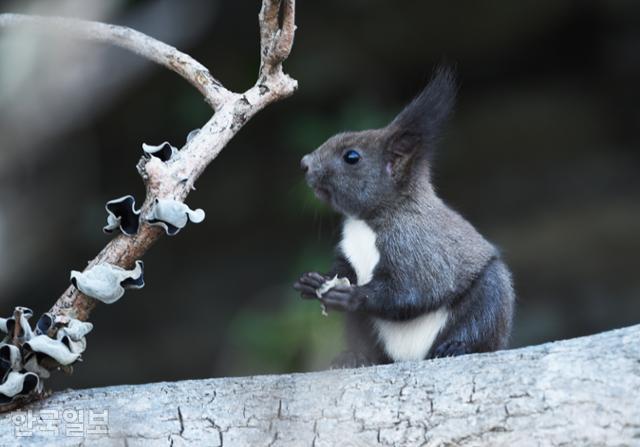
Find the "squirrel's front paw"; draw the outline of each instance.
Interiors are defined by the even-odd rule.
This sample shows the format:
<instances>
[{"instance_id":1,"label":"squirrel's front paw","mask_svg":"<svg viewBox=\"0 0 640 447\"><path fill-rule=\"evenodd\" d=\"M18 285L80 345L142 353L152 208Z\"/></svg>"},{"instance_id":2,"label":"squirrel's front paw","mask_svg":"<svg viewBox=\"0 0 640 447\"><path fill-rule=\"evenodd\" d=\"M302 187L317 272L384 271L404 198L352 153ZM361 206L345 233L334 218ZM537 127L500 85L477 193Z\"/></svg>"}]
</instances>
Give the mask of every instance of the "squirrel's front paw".
<instances>
[{"instance_id":1,"label":"squirrel's front paw","mask_svg":"<svg viewBox=\"0 0 640 447\"><path fill-rule=\"evenodd\" d=\"M336 285L332 285L331 288L323 292L320 299L326 308L336 310L352 312L358 309L364 301L364 297L359 294L356 286L350 285L347 280L346 284L343 282Z\"/></svg>"},{"instance_id":2,"label":"squirrel's front paw","mask_svg":"<svg viewBox=\"0 0 640 447\"><path fill-rule=\"evenodd\" d=\"M467 345L461 341L455 340L451 340L441 344L435 349L432 357L435 358L451 357L463 355L467 354L470 352Z\"/></svg>"},{"instance_id":3,"label":"squirrel's front paw","mask_svg":"<svg viewBox=\"0 0 640 447\"><path fill-rule=\"evenodd\" d=\"M302 275L298 281L294 284L294 288L300 292L304 298L317 298L323 303L323 314L326 308L345 311L354 311L361 305L362 299L355 293L356 288L350 284L347 278L333 278L314 272L310 272Z\"/></svg>"},{"instance_id":4,"label":"squirrel's front paw","mask_svg":"<svg viewBox=\"0 0 640 447\"><path fill-rule=\"evenodd\" d=\"M304 298L317 298L317 290L321 288L323 284L324 284L331 279L324 275L322 275L316 272L310 272L308 273L304 273L294 284L294 289L298 290Z\"/></svg>"}]
</instances>

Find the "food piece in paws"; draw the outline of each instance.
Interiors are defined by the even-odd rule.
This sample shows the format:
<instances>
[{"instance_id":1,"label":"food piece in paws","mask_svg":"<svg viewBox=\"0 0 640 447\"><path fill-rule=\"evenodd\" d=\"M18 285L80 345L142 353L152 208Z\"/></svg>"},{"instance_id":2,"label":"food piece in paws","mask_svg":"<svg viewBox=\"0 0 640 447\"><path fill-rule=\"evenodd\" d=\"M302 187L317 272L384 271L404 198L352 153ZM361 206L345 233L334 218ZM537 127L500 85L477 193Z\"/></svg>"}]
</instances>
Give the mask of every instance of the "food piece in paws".
<instances>
[{"instance_id":1,"label":"food piece in paws","mask_svg":"<svg viewBox=\"0 0 640 447\"><path fill-rule=\"evenodd\" d=\"M350 282L348 278L344 277L340 278L336 275L332 279L325 281L316 291L316 295L320 300L324 294L333 288L337 286L350 286ZM325 304L321 303L322 313L323 316L328 316L327 310Z\"/></svg>"}]
</instances>

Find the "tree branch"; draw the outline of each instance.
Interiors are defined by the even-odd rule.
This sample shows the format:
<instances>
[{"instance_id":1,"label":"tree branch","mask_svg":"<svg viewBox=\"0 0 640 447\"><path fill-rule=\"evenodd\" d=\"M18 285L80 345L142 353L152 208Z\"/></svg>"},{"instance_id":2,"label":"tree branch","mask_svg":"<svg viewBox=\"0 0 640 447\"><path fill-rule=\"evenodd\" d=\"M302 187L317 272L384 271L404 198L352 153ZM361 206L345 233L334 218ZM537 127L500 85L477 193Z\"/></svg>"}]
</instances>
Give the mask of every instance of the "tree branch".
<instances>
[{"instance_id":1,"label":"tree branch","mask_svg":"<svg viewBox=\"0 0 640 447\"><path fill-rule=\"evenodd\" d=\"M211 106L216 110L229 98L230 94L210 73L208 69L190 56L181 52L175 48L131 28L91 21L54 17L32 16L6 13L0 15L0 27L17 26L24 25L52 31L91 41L107 43L123 48L161 65L177 73L197 88Z\"/></svg>"},{"instance_id":2,"label":"tree branch","mask_svg":"<svg viewBox=\"0 0 640 447\"><path fill-rule=\"evenodd\" d=\"M189 210L183 202L206 167L250 118L267 105L291 95L297 87L297 82L282 72L282 63L293 45L294 15L293 0L285 0L283 10L281 0L263 0L262 10L270 13L260 17L261 37L261 73L255 85L243 94L229 92L197 61L172 47L129 28L71 19L20 16L13 14L0 14L0 27L21 24L48 28L81 38L115 44L169 68L184 77L202 93L216 111L207 123L179 150L170 147L170 155L161 158L147 154L142 156L137 166L146 188L146 197L140 210L130 209L127 219L135 223L124 230L119 219L110 209L106 230L123 229L122 234L111 240L89 264L84 272L72 272L73 283L54 304L49 313L37 321L32 332L19 307L12 319L1 318L2 332L13 332L1 341L0 412L11 410L31 400L44 396L42 380L49 377L49 370L61 367L68 369L79 357L86 347L85 336L94 326L80 323L87 320L97 300L80 292L76 285L95 297L110 303L121 297L125 287L141 288L144 284L141 258L164 231L153 225L157 219L170 223L165 228L169 234L175 234L189 219L198 223L205 217L202 210ZM279 27L278 18L282 14L283 27ZM130 207L136 201L126 197ZM160 211L159 204L165 204L164 212ZM167 222L159 216L169 217ZM29 318L32 312L27 309Z\"/></svg>"},{"instance_id":3,"label":"tree branch","mask_svg":"<svg viewBox=\"0 0 640 447\"><path fill-rule=\"evenodd\" d=\"M281 64L288 56L291 50L296 27L294 19L295 15L295 2L292 0L280 0L276 2L263 2L259 16L261 41L261 65L260 72L261 76L268 75L273 75L276 71L281 70ZM280 29L279 16L282 12L282 25Z\"/></svg>"},{"instance_id":4,"label":"tree branch","mask_svg":"<svg viewBox=\"0 0 640 447\"><path fill-rule=\"evenodd\" d=\"M17 26L0 35L0 40L16 31L16 42L8 46L14 51L4 51L0 65L0 79L9 76L16 69L26 71L24 76L12 83L14 91L6 91L0 101L0 133L3 145L0 154L0 193L15 194L18 189L26 204L43 196L31 197L35 194L19 186L15 178L23 172L15 166L28 166L46 157L57 144L51 144L51 140L93 122L105 113L124 95L132 89L136 90L156 65L143 58L132 58L124 51L114 51L107 45L68 45L68 40L36 39L26 44L28 51L46 48L48 58L30 60L21 56L18 41L23 40ZM219 11L218 2L198 0L156 0L137 4L118 15L118 22L133 29L143 29L146 33L177 47L189 47L203 37L215 21ZM4 212L8 227L21 224L32 244L21 244L16 261L0 272L0 291L8 295L19 280L15 274L20 268L19 259L31 259L39 253L44 253L49 242L46 238L24 225L31 216L30 206L20 210L12 208L11 213ZM50 221L53 232L61 224L58 218ZM106 5L114 2L102 2L98 9L111 9ZM29 85L29 91L20 91L18 85ZM90 1L85 3L93 10L96 4ZM55 119L41 119L47 116L55 116ZM81 96L77 92L91 92Z\"/></svg>"},{"instance_id":5,"label":"tree branch","mask_svg":"<svg viewBox=\"0 0 640 447\"><path fill-rule=\"evenodd\" d=\"M435 446L636 445L640 436L640 409L637 392L640 387L640 329L639 325L592 336L515 350L376 367L302 374L215 379L101 388L58 393L48 400L28 406L37 422L41 410L61 412L68 409L108 413L107 435L87 435L82 439L66 436L61 420L53 420L61 428L58 435L47 434L35 427L29 445L77 445L79 441L92 445L127 445L296 446L360 446L391 445L399 447L421 445ZM25 439L14 439L16 424L8 417L0 421L0 438L5 446L24 445Z\"/></svg>"},{"instance_id":6,"label":"tree branch","mask_svg":"<svg viewBox=\"0 0 640 447\"><path fill-rule=\"evenodd\" d=\"M74 36L95 41L106 42L122 47L171 69L185 78L201 92L216 112L195 137L188 142L175 158L165 163L156 158L142 159L137 167L146 185L146 196L140 215L147 216L155 199L162 198L183 201L194 186L195 182L207 166L250 118L267 105L291 95L297 87L297 82L283 72L282 65L292 47L295 28L294 19L294 0L264 0L259 18L261 34L261 66L259 78L255 85L243 94L233 93L224 88L199 62L170 46L129 28L73 19L25 16L14 14L0 14L0 27L21 24L42 26ZM103 262L130 269L162 234L162 230L142 220L138 233L133 236L120 235L111 240L97 256L88 264L87 269ZM70 286L50 309L54 315L62 314L85 321L95 305L95 300L79 292L74 286ZM283 26L278 25L281 14Z\"/></svg>"}]
</instances>

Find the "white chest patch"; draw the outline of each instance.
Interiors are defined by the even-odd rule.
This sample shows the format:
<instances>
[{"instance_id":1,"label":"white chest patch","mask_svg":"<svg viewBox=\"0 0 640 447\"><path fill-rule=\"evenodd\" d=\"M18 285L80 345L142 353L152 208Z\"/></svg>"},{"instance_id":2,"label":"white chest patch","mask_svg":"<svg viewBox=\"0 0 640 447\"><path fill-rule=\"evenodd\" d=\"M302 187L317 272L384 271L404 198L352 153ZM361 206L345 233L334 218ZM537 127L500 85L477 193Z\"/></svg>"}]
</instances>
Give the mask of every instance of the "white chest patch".
<instances>
[{"instance_id":1,"label":"white chest patch","mask_svg":"<svg viewBox=\"0 0 640 447\"><path fill-rule=\"evenodd\" d=\"M448 316L448 311L443 308L437 310L408 321L402 321L402 322L378 319L373 319L374 326L377 331L379 339L383 346L387 354L394 362L403 361L414 361L423 360L429 351L436 337L446 323Z\"/></svg>"},{"instance_id":2,"label":"white chest patch","mask_svg":"<svg viewBox=\"0 0 640 447\"><path fill-rule=\"evenodd\" d=\"M340 243L340 248L342 252L355 271L357 278L357 285L364 285L371 281L373 276L373 272L380 259L380 254L376 246L376 234L364 221L350 218L345 221L343 228L343 238Z\"/></svg>"},{"instance_id":3,"label":"white chest patch","mask_svg":"<svg viewBox=\"0 0 640 447\"><path fill-rule=\"evenodd\" d=\"M448 317L448 310L440 309L411 320L399 322L374 318L372 322L385 351L393 361L412 361L423 360L429 351L436 337L445 325ZM348 217L344 224L343 231L343 237L339 245L342 252L356 273L358 286L369 283L373 276L373 272L380 259L380 254L376 246L376 234L366 222Z\"/></svg>"}]
</instances>

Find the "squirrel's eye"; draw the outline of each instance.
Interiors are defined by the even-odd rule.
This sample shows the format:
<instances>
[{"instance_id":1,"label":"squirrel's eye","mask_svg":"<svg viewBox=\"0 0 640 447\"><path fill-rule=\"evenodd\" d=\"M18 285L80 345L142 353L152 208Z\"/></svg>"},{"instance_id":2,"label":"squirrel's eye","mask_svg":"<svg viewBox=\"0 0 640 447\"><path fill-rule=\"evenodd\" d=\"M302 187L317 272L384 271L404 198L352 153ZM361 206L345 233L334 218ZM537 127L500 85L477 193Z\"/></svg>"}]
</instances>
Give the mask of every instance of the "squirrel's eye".
<instances>
[{"instance_id":1,"label":"squirrel's eye","mask_svg":"<svg viewBox=\"0 0 640 447\"><path fill-rule=\"evenodd\" d=\"M349 164L355 164L360 160L361 156L358 151L351 149L353 150L348 150L343 156L344 161Z\"/></svg>"}]
</instances>

